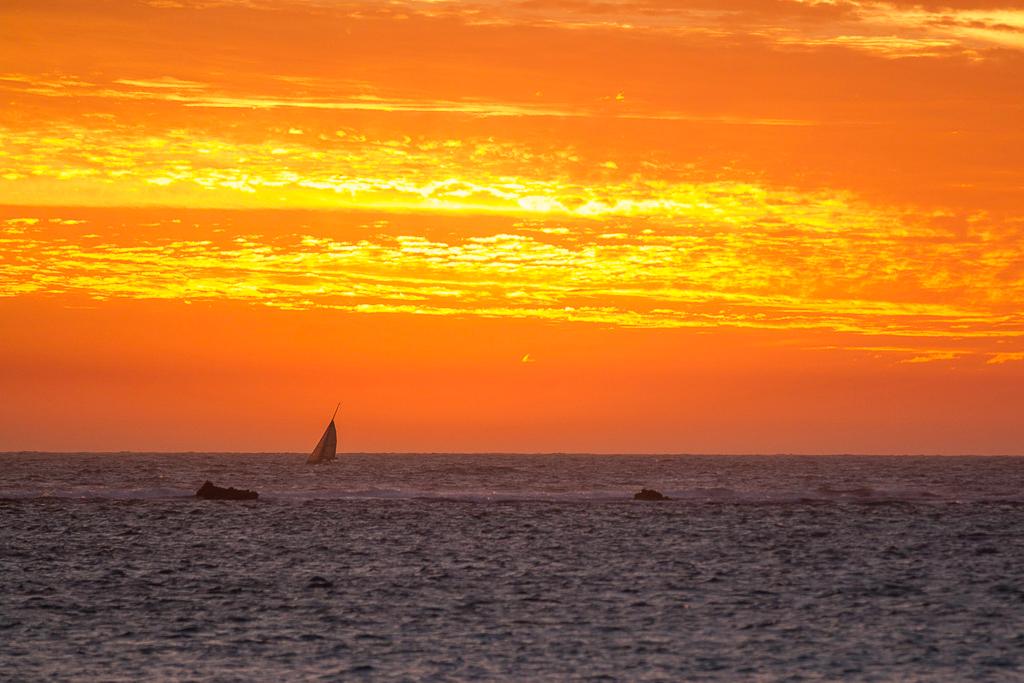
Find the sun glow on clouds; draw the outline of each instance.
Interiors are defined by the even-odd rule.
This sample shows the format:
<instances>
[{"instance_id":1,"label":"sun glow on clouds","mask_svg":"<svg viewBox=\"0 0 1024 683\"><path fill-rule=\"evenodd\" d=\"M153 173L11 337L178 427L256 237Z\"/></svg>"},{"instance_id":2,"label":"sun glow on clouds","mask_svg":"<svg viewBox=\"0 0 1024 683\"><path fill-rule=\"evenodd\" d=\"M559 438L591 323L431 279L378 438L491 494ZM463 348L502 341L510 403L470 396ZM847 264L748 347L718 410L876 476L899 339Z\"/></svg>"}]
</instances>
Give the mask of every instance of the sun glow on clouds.
<instances>
[{"instance_id":1,"label":"sun glow on clouds","mask_svg":"<svg viewBox=\"0 0 1024 683\"><path fill-rule=\"evenodd\" d=\"M281 229L272 237L207 226L211 239L188 238L177 226L205 218L191 213L126 232L94 222L62 219L61 236L52 236L54 219L11 217L0 240L6 260L0 295L12 296L33 294L195 300L233 300L289 309L335 309L362 312L524 318L650 328L822 329L845 335L900 337L926 346L937 340L969 343L967 350L927 351L911 361L954 359L973 350L1003 360L1013 359L992 345L1024 336L1024 319L1016 307L1024 292L1021 282L995 288L1024 245L991 241L982 233L966 241L894 213L870 212L841 198L718 186L688 188L690 202L670 202L671 210L643 221L644 230L623 232L625 217L596 220L509 217L483 234L440 239L410 217L356 225L360 238L337 239ZM984 263L984 268L958 269L963 260ZM359 215L336 215L339 223L358 221Z\"/></svg>"}]
</instances>

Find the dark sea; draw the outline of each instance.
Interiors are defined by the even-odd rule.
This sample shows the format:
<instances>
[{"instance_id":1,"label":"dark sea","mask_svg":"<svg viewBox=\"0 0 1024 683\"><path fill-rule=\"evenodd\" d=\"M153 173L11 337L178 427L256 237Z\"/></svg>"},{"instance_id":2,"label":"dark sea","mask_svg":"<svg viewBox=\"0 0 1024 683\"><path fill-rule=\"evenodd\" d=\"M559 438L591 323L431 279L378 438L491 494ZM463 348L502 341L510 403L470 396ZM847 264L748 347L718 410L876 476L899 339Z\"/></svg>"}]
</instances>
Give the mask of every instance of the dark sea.
<instances>
[{"instance_id":1,"label":"dark sea","mask_svg":"<svg viewBox=\"0 0 1024 683\"><path fill-rule=\"evenodd\" d=\"M308 467L300 454L35 454L0 454L0 679L7 681L963 681L1024 681L1024 458L975 457L459 455L342 455L334 463ZM260 492L253 502L203 501L191 495L205 480ZM654 504L631 500L640 487L656 488L674 499Z\"/></svg>"}]
</instances>

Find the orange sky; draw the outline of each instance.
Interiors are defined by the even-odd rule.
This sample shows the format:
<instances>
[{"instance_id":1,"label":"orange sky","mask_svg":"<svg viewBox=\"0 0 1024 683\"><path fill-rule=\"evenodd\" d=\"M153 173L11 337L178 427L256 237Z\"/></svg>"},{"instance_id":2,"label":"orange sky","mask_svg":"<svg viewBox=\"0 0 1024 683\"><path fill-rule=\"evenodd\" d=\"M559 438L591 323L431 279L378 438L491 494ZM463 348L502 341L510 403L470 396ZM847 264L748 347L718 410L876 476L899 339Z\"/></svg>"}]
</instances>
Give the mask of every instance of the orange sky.
<instances>
[{"instance_id":1,"label":"orange sky","mask_svg":"<svg viewBox=\"0 0 1024 683\"><path fill-rule=\"evenodd\" d=\"M0 17L0 450L310 450L336 400L342 400L341 451L844 452L1024 453L1024 1L871 2L792 0L554 0L451 2L444 0L6 0Z\"/></svg>"}]
</instances>

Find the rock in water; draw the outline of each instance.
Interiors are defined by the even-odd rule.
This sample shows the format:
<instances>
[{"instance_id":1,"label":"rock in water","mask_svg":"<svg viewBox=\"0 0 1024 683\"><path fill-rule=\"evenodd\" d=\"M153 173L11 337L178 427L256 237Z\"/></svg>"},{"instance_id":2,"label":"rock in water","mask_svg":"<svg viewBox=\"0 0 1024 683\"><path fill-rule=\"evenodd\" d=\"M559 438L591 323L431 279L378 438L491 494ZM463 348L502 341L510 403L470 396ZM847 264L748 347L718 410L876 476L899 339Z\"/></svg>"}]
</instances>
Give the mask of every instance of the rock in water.
<instances>
[{"instance_id":1,"label":"rock in water","mask_svg":"<svg viewBox=\"0 0 1024 683\"><path fill-rule=\"evenodd\" d=\"M315 575L308 580L307 588L333 588L333 583L321 576Z\"/></svg>"},{"instance_id":2,"label":"rock in water","mask_svg":"<svg viewBox=\"0 0 1024 683\"><path fill-rule=\"evenodd\" d=\"M634 500L649 501L661 501L670 500L670 498L655 490L645 488L634 495Z\"/></svg>"},{"instance_id":3,"label":"rock in water","mask_svg":"<svg viewBox=\"0 0 1024 683\"><path fill-rule=\"evenodd\" d=\"M206 481L195 494L197 498L216 500L253 500L258 498L258 493L254 491L237 489L232 487L225 488L217 486L210 481Z\"/></svg>"}]
</instances>

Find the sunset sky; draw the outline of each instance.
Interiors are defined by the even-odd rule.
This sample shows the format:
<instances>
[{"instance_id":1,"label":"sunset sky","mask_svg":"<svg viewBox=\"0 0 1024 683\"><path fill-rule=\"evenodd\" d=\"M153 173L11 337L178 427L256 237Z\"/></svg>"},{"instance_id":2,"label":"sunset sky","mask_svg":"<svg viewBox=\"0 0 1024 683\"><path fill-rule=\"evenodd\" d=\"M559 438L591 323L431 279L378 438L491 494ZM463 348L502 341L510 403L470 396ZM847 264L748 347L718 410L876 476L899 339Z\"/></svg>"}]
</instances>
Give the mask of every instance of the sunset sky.
<instances>
[{"instance_id":1,"label":"sunset sky","mask_svg":"<svg viewBox=\"0 0 1024 683\"><path fill-rule=\"evenodd\" d=\"M4 0L0 10L0 449L309 451L339 399L339 451L526 451L772 453L1024 453L1024 2L1017 0L861 1L829 0L378 0Z\"/></svg>"}]
</instances>

